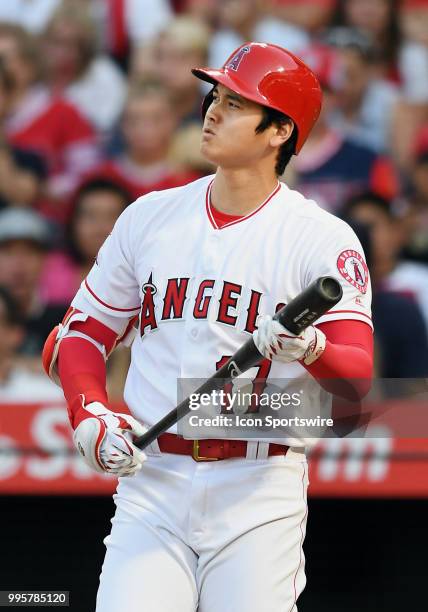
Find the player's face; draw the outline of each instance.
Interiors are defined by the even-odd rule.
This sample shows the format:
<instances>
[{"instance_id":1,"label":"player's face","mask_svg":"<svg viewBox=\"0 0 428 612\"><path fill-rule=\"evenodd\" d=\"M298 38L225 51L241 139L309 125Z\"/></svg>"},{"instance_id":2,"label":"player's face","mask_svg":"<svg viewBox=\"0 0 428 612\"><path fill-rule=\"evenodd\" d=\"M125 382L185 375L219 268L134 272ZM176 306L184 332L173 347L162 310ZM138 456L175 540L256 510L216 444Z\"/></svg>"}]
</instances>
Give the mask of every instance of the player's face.
<instances>
[{"instance_id":1,"label":"player's face","mask_svg":"<svg viewBox=\"0 0 428 612\"><path fill-rule=\"evenodd\" d=\"M276 156L277 145L281 144L280 139L276 144L276 138L278 130L274 125L260 133L256 133L256 129L263 119L262 107L240 96L229 89L219 84L215 88L213 94L213 100L207 111L204 122L201 144L201 153L210 161L220 167L229 169L248 168L254 167L260 163Z\"/></svg>"}]
</instances>

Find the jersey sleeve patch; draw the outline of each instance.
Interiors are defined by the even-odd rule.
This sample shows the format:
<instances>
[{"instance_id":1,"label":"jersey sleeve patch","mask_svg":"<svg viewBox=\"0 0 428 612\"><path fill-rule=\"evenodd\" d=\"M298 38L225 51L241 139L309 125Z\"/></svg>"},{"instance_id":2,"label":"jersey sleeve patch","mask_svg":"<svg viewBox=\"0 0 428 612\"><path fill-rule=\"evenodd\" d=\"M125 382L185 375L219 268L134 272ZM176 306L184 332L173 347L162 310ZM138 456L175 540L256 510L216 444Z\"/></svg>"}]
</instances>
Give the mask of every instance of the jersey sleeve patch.
<instances>
[{"instance_id":1,"label":"jersey sleeve patch","mask_svg":"<svg viewBox=\"0 0 428 612\"><path fill-rule=\"evenodd\" d=\"M341 252L337 260L337 268L344 279L364 295L367 292L369 276L368 267L361 254L354 250L348 249Z\"/></svg>"}]
</instances>

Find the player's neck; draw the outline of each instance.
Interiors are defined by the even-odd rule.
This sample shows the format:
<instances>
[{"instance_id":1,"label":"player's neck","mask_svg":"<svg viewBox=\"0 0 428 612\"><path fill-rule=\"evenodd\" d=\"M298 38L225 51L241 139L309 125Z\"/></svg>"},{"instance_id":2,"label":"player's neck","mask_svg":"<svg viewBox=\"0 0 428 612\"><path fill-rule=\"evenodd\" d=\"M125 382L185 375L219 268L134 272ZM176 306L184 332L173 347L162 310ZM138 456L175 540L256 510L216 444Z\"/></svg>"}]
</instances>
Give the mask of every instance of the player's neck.
<instances>
[{"instance_id":1,"label":"player's neck","mask_svg":"<svg viewBox=\"0 0 428 612\"><path fill-rule=\"evenodd\" d=\"M226 170L219 168L216 173L211 192L211 201L213 206L221 212L232 215L244 215L248 214L254 210L274 191L278 184L278 178L274 175L264 175L241 170Z\"/></svg>"}]
</instances>

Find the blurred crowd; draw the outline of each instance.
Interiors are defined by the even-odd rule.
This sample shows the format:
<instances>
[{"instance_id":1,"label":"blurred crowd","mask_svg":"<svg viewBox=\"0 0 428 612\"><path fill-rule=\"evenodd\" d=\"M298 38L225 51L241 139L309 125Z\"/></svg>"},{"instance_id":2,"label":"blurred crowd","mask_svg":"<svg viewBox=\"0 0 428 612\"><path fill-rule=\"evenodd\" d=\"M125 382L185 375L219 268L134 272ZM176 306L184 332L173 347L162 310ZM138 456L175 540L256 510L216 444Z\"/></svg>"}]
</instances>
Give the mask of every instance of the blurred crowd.
<instances>
[{"instance_id":1,"label":"blurred crowd","mask_svg":"<svg viewBox=\"0 0 428 612\"><path fill-rule=\"evenodd\" d=\"M428 375L428 0L136 0L10 0L0 3L0 400L60 397L60 393L41 372L40 353L47 334L59 322L118 216L131 201L150 191L182 185L214 170L199 153L201 103L208 90L189 70L197 65L221 66L232 51L246 40L277 43L300 56L316 72L325 94L322 114L300 155L294 158L281 179L354 227L366 251L374 289L373 312L376 335L376 374L381 377L416 377ZM129 356L118 349L109 362L110 397L120 398Z\"/></svg>"}]
</instances>

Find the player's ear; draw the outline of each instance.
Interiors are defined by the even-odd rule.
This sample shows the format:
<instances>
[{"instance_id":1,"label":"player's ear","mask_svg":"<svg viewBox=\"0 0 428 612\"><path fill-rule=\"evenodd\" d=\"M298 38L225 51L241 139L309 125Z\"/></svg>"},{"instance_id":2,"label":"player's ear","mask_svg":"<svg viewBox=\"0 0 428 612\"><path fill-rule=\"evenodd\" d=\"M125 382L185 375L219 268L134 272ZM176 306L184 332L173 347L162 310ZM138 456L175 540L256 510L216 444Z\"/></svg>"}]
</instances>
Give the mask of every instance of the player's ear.
<instances>
[{"instance_id":1,"label":"player's ear","mask_svg":"<svg viewBox=\"0 0 428 612\"><path fill-rule=\"evenodd\" d=\"M291 136L293 132L294 128L294 123L291 119L276 126L274 126L274 131L270 141L271 146L276 148L282 146Z\"/></svg>"}]
</instances>

